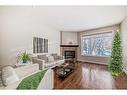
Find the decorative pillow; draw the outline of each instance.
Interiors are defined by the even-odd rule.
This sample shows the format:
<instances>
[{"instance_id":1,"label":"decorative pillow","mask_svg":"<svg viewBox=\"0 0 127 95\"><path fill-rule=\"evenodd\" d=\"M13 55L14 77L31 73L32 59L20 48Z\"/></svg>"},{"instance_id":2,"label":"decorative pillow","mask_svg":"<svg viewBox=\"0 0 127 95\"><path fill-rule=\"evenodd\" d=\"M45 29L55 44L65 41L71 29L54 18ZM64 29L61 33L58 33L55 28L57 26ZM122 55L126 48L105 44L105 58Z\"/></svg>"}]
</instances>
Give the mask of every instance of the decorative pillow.
<instances>
[{"instance_id":1,"label":"decorative pillow","mask_svg":"<svg viewBox=\"0 0 127 95\"><path fill-rule=\"evenodd\" d=\"M48 58L48 62L53 62L54 61L54 57L52 56L47 56Z\"/></svg>"},{"instance_id":2,"label":"decorative pillow","mask_svg":"<svg viewBox=\"0 0 127 95\"><path fill-rule=\"evenodd\" d=\"M7 66L3 68L2 71L2 80L4 85L6 86L16 82L19 81L19 78L14 69L10 66Z\"/></svg>"},{"instance_id":3,"label":"decorative pillow","mask_svg":"<svg viewBox=\"0 0 127 95\"><path fill-rule=\"evenodd\" d=\"M46 61L44 62L48 62L48 57L45 55L37 55L38 58L44 60Z\"/></svg>"},{"instance_id":4,"label":"decorative pillow","mask_svg":"<svg viewBox=\"0 0 127 95\"><path fill-rule=\"evenodd\" d=\"M51 54L54 58L56 61L58 58L58 57L57 53L52 53L54 54Z\"/></svg>"}]
</instances>

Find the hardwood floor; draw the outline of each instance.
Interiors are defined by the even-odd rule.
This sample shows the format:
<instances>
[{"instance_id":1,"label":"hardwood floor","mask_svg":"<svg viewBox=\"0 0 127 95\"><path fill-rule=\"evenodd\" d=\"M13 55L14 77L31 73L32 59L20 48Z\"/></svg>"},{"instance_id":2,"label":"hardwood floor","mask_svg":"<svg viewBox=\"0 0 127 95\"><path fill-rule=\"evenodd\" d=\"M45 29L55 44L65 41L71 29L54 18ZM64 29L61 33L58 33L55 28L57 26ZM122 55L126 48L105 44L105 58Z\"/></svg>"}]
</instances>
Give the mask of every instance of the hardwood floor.
<instances>
[{"instance_id":1,"label":"hardwood floor","mask_svg":"<svg viewBox=\"0 0 127 95\"><path fill-rule=\"evenodd\" d=\"M53 74L55 74L54 81L54 89L127 89L127 76L124 72L121 76L117 77L112 77L111 73L108 71L107 67L103 65L99 65L90 63L82 63L81 65L81 61L78 65L78 66L75 71L66 78L64 79L59 78L56 73ZM54 72L56 72L57 68L53 70L55 71Z\"/></svg>"}]
</instances>

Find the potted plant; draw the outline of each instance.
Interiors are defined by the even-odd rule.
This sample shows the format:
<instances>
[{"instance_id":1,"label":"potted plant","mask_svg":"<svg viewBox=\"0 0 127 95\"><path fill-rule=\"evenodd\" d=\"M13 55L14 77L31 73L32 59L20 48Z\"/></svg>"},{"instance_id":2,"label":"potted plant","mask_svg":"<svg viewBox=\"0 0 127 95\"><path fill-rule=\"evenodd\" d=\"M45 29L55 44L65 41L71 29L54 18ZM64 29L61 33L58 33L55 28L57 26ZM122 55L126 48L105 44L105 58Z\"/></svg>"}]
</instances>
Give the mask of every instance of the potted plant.
<instances>
[{"instance_id":1,"label":"potted plant","mask_svg":"<svg viewBox=\"0 0 127 95\"><path fill-rule=\"evenodd\" d=\"M26 52L21 53L21 54L18 58L19 61L22 61L22 63L29 63L27 62L31 61L31 55L29 54L25 51Z\"/></svg>"}]
</instances>

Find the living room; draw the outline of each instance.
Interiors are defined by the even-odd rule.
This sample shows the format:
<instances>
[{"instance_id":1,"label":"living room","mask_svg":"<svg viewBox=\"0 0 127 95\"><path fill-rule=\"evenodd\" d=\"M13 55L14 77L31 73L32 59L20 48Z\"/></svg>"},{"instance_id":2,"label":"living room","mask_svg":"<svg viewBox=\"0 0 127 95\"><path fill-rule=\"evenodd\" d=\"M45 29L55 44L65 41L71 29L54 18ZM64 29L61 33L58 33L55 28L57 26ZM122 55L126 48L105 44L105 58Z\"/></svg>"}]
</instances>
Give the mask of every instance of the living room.
<instances>
[{"instance_id":1,"label":"living room","mask_svg":"<svg viewBox=\"0 0 127 95\"><path fill-rule=\"evenodd\" d=\"M46 74L41 81L37 89L127 89L127 58L126 60L127 55L126 48L127 48L126 43L127 37L126 39L127 31L126 33L127 27L127 6L0 6L0 32L1 30L0 41L1 46L0 53L0 70L4 73L6 69L14 69L11 74L15 72L24 78L19 80L17 75L10 76L10 78L2 79L6 83L0 82L0 83L4 84L1 89L17 89L17 85L19 89L20 82L27 77L32 74L34 74L40 70L47 70ZM121 60L121 52L118 59L123 62L123 68L121 72L120 70L120 75L112 75L112 71L108 70L108 66L112 52L112 45L114 41L114 36L117 32L121 34L121 38L122 42L120 46L122 46L123 55ZM70 62L72 66L72 72L63 78L63 75L59 74L59 70L63 72L68 69L66 67L70 66ZM29 64L25 66L24 63L20 62L24 56L27 56L28 62L31 55L30 65ZM20 56L21 60L18 60L17 56ZM7 74L2 74L4 78ZM23 71L26 73L22 75ZM30 56L26 55L30 53ZM17 84L13 86L12 84ZM41 56L46 55L48 56ZM11 85L12 86L6 86Z\"/></svg>"}]
</instances>

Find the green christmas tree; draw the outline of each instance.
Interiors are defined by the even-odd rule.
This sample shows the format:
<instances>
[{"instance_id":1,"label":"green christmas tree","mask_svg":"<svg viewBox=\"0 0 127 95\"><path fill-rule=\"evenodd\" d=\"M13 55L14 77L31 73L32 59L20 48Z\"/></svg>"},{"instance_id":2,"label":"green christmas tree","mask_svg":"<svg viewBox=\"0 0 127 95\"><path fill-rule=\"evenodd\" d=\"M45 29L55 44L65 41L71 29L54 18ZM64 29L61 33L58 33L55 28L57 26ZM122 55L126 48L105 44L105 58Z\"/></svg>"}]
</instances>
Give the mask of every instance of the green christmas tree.
<instances>
[{"instance_id":1,"label":"green christmas tree","mask_svg":"<svg viewBox=\"0 0 127 95\"><path fill-rule=\"evenodd\" d=\"M111 71L111 72L113 76L117 76L121 74L123 71L123 57L122 52L121 39L121 35L119 31L116 31L114 36L112 50L110 61L108 66Z\"/></svg>"}]
</instances>

